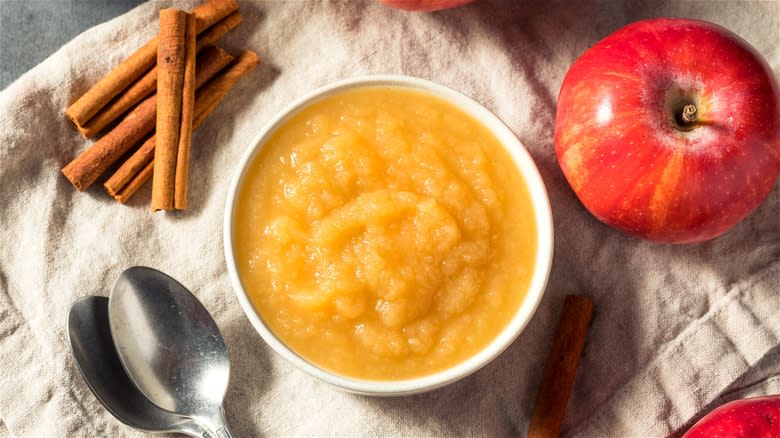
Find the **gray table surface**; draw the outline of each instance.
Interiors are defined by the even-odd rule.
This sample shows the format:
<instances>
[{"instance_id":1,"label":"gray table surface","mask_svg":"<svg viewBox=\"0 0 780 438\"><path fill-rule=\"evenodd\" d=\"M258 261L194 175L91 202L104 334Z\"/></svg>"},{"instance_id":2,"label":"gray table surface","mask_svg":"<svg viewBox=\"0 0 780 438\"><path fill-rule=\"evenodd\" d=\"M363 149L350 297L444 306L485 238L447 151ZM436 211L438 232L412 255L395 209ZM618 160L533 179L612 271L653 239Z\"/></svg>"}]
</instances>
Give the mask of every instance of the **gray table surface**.
<instances>
[{"instance_id":1,"label":"gray table surface","mask_svg":"<svg viewBox=\"0 0 780 438\"><path fill-rule=\"evenodd\" d=\"M145 0L0 0L0 90L4 89L25 72L45 59L63 45L83 31L123 13Z\"/></svg>"}]
</instances>

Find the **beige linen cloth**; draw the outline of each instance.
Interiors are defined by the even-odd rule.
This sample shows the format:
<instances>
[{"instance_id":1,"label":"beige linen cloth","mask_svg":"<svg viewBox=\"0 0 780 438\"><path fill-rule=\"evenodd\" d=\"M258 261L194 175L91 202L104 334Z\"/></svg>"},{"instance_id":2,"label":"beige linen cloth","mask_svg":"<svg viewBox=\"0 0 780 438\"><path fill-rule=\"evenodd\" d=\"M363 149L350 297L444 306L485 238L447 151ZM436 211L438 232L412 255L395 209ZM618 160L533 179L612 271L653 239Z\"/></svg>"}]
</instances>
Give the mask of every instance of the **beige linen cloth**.
<instances>
[{"instance_id":1,"label":"beige linen cloth","mask_svg":"<svg viewBox=\"0 0 780 438\"><path fill-rule=\"evenodd\" d=\"M780 391L780 255L780 192L778 185L758 210L728 233L712 242L683 246L660 245L634 239L597 222L579 203L558 168L552 147L556 97L565 72L577 56L602 37L631 21L654 16L686 16L706 19L724 25L747 39L780 72L780 4L776 2L704 2L520 1L493 2L485 0L456 10L427 14L404 13L369 1L316 2L312 1L241 2L245 23L225 40L229 51L252 48L264 59L258 70L240 82L194 137L191 210L171 215L150 213L148 184L126 207L114 203L97 184L85 193L76 192L58 170L88 145L62 115L65 108L103 74L157 33L157 10L168 2L151 2L83 33L0 93L0 437L137 437L143 435L119 423L98 403L79 376L67 346L66 317L70 302L89 294L107 295L116 276L127 267L143 264L164 270L190 288L216 318L231 351L232 376L224 407L236 437L277 436L517 436L525 433L564 295L581 292L595 298L596 311L564 425L564 436L661 436L678 434L713 405L732 398ZM532 153L548 188L554 214L556 239L554 263L547 291L531 323L506 352L476 374L440 390L417 396L380 399L347 394L317 381L286 363L265 345L242 312L227 277L222 245L223 208L230 179L238 160L258 130L286 104L314 88L338 79L374 73L406 74L434 80L472 96L502 118Z\"/></svg>"}]
</instances>

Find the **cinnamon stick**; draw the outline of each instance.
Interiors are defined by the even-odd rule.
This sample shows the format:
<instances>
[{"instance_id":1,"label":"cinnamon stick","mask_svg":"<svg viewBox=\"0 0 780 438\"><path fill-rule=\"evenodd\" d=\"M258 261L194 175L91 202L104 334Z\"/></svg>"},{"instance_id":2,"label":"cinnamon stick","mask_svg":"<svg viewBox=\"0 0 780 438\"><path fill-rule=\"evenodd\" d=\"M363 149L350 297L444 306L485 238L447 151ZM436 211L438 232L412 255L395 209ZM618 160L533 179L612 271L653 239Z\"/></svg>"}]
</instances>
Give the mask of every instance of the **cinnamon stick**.
<instances>
[{"instance_id":1,"label":"cinnamon stick","mask_svg":"<svg viewBox=\"0 0 780 438\"><path fill-rule=\"evenodd\" d=\"M74 125L84 138L90 138L95 136L109 124L123 114L134 105L152 93L156 88L156 67L152 67L142 78L133 84L96 114L84 125Z\"/></svg>"},{"instance_id":2,"label":"cinnamon stick","mask_svg":"<svg viewBox=\"0 0 780 438\"><path fill-rule=\"evenodd\" d=\"M238 80L253 70L259 62L259 58L254 52L245 51L239 57L236 62L217 76L207 84L198 90L195 105L195 116L193 120L193 130L197 129L213 111ZM151 136L106 182L105 187L109 194L122 204L148 179L149 175L142 177L146 169L154 159L155 136Z\"/></svg>"},{"instance_id":3,"label":"cinnamon stick","mask_svg":"<svg viewBox=\"0 0 780 438\"><path fill-rule=\"evenodd\" d=\"M159 106L157 114L155 160L154 168L151 207L153 211L174 209L174 189L178 146L182 128L182 102L186 64L186 56L187 14L181 10L171 9L161 9L159 17L160 27L158 57L158 98Z\"/></svg>"},{"instance_id":4,"label":"cinnamon stick","mask_svg":"<svg viewBox=\"0 0 780 438\"><path fill-rule=\"evenodd\" d=\"M110 124L140 101L154 92L157 87L157 67L154 66L140 79L117 96L83 125L75 125L84 138L91 138L98 134ZM212 46L228 33L234 29L243 21L243 16L237 10L203 32L197 39L197 51L200 52L203 48Z\"/></svg>"},{"instance_id":5,"label":"cinnamon stick","mask_svg":"<svg viewBox=\"0 0 780 438\"><path fill-rule=\"evenodd\" d=\"M82 126L112 99L140 77L154 65L157 48L157 40L153 38L105 76L70 106L66 110L66 115L76 127Z\"/></svg>"},{"instance_id":6,"label":"cinnamon stick","mask_svg":"<svg viewBox=\"0 0 780 438\"><path fill-rule=\"evenodd\" d=\"M235 11L212 26L197 37L197 50L200 51L204 48L215 44L223 37L243 22L243 16L239 11Z\"/></svg>"},{"instance_id":7,"label":"cinnamon stick","mask_svg":"<svg viewBox=\"0 0 780 438\"><path fill-rule=\"evenodd\" d=\"M123 204L148 180L149 180L153 173L153 163L151 160L147 165L128 182L126 186L123 187L121 191L112 196L118 201Z\"/></svg>"},{"instance_id":8,"label":"cinnamon stick","mask_svg":"<svg viewBox=\"0 0 780 438\"><path fill-rule=\"evenodd\" d=\"M196 33L199 34L229 15L238 10L238 4L236 0L208 0L192 9L191 14L195 16L196 22Z\"/></svg>"},{"instance_id":9,"label":"cinnamon stick","mask_svg":"<svg viewBox=\"0 0 780 438\"><path fill-rule=\"evenodd\" d=\"M136 144L154 128L156 119L157 96L155 95L146 99L129 113L110 131L63 168L62 172L78 190L85 190L118 159ZM209 48L198 57L196 73L196 88L202 85L214 76L234 58L219 48Z\"/></svg>"},{"instance_id":10,"label":"cinnamon stick","mask_svg":"<svg viewBox=\"0 0 780 438\"><path fill-rule=\"evenodd\" d=\"M250 50L244 50L238 57L228 68L203 87L203 92L199 90L196 100L196 107L203 108L216 107L237 82L243 77L255 69L260 61L259 56L254 52Z\"/></svg>"},{"instance_id":11,"label":"cinnamon stick","mask_svg":"<svg viewBox=\"0 0 780 438\"><path fill-rule=\"evenodd\" d=\"M557 330L544 371L541 385L527 435L528 438L547 438L558 437L574 381L577 367L584 345L587 332L591 320L594 305L590 299L582 296L570 295L566 297Z\"/></svg>"},{"instance_id":12,"label":"cinnamon stick","mask_svg":"<svg viewBox=\"0 0 780 438\"><path fill-rule=\"evenodd\" d=\"M195 18L187 15L185 38L185 66L181 108L180 133L177 146L174 174L173 206L176 210L185 210L188 206L188 185L191 143L192 137L195 97L194 77L196 44L195 39Z\"/></svg>"},{"instance_id":13,"label":"cinnamon stick","mask_svg":"<svg viewBox=\"0 0 780 438\"><path fill-rule=\"evenodd\" d=\"M149 71L155 63L158 45L158 41L155 37L140 48L123 62L112 70L79 98L66 111L66 116L78 127L82 127L115 97ZM236 0L208 0L191 11L197 19L196 32L200 33L237 10L238 6Z\"/></svg>"},{"instance_id":14,"label":"cinnamon stick","mask_svg":"<svg viewBox=\"0 0 780 438\"><path fill-rule=\"evenodd\" d=\"M134 109L113 129L69 163L62 169L62 173L78 190L82 191L89 187L93 182L126 152L141 138L154 129L157 104L156 96L152 96L141 103Z\"/></svg>"},{"instance_id":15,"label":"cinnamon stick","mask_svg":"<svg viewBox=\"0 0 780 438\"><path fill-rule=\"evenodd\" d=\"M113 197L120 193L148 164L153 162L156 137L157 136L153 135L143 143L116 171L110 178L105 181L104 186L107 192Z\"/></svg>"}]
</instances>

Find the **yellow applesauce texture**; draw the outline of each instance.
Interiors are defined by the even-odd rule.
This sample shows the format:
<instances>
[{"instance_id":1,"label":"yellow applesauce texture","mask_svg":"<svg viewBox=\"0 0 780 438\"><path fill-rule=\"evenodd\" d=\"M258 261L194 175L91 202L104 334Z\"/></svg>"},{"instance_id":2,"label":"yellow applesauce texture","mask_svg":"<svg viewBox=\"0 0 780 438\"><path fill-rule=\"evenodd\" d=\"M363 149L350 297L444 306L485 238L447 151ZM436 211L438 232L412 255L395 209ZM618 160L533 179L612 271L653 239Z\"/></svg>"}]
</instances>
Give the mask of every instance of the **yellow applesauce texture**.
<instances>
[{"instance_id":1,"label":"yellow applesauce texture","mask_svg":"<svg viewBox=\"0 0 780 438\"><path fill-rule=\"evenodd\" d=\"M348 377L393 380L425 376L463 361L487 346L509 322L525 297L536 260L536 224L528 188L508 153L485 126L453 105L441 99L404 87L366 86L335 94L313 103L282 124L248 168L238 194L234 238L240 279L255 309L274 334L299 356L318 366Z\"/></svg>"}]
</instances>

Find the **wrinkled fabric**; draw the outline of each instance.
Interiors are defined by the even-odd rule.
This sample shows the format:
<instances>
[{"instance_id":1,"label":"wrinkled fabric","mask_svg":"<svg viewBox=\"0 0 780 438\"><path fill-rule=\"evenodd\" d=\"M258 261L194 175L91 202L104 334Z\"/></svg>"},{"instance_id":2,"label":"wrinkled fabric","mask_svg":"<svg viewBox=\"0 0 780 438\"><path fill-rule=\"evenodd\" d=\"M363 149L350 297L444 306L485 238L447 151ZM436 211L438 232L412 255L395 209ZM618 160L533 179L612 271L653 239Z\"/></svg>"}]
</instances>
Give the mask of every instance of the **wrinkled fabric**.
<instances>
[{"instance_id":1,"label":"wrinkled fabric","mask_svg":"<svg viewBox=\"0 0 780 438\"><path fill-rule=\"evenodd\" d=\"M371 1L314 2L306 1L241 2L245 22L223 42L232 54L249 47L262 57L260 68L241 81L193 137L190 210L174 214L151 214L149 183L125 207L114 202L98 184L81 194L58 171L88 145L65 119L63 110L106 72L157 33L157 9L170 3L152 1L80 35L0 93L0 422L0 437L136 437L144 435L121 424L98 403L79 375L67 346L66 317L70 303L86 294L107 295L116 276L129 266L148 265L165 271L189 287L215 317L228 343L233 368L224 408L235 436L517 436L525 433L564 295L577 292L594 298L596 310L564 424L563 436L662 436L679 433L706 410L725 400L780 391L778 362L780 338L780 190L777 185L759 209L725 235L711 242L682 246L652 244L630 237L599 223L580 204L562 176L553 151L555 104L562 77L575 58L599 39L630 21L655 16L689 16L721 23L753 44L776 72L780 70L780 5L776 2L659 2L631 1L525 2L484 0L455 10L424 14L397 11ZM555 224L555 257L547 291L531 323L506 352L476 374L429 394L395 398L373 398L343 393L302 373L278 357L254 331L235 298L227 273L222 245L222 226L226 193L237 162L259 129L288 103L315 88L339 79L375 73L405 74L430 79L472 96L503 119L530 151L548 188Z\"/></svg>"}]
</instances>

